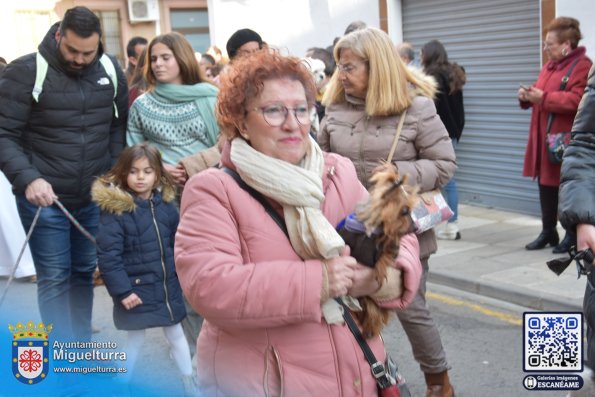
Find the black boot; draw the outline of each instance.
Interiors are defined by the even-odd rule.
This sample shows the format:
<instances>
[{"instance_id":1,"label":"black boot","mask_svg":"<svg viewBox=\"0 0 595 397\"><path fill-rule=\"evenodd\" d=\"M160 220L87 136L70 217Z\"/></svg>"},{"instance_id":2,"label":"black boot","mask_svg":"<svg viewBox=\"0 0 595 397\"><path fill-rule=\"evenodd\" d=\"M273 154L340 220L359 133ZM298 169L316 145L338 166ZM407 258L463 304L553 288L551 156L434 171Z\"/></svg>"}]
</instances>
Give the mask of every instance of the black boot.
<instances>
[{"instance_id":1,"label":"black boot","mask_svg":"<svg viewBox=\"0 0 595 397\"><path fill-rule=\"evenodd\" d=\"M572 246L576 245L576 237L567 232L566 233L563 239L552 251L552 252L557 254L566 253L569 251Z\"/></svg>"},{"instance_id":2,"label":"black boot","mask_svg":"<svg viewBox=\"0 0 595 397\"><path fill-rule=\"evenodd\" d=\"M543 229L537 238L533 241L524 247L528 250L534 250L543 249L546 245L555 246L559 243L559 237L556 229Z\"/></svg>"}]
</instances>

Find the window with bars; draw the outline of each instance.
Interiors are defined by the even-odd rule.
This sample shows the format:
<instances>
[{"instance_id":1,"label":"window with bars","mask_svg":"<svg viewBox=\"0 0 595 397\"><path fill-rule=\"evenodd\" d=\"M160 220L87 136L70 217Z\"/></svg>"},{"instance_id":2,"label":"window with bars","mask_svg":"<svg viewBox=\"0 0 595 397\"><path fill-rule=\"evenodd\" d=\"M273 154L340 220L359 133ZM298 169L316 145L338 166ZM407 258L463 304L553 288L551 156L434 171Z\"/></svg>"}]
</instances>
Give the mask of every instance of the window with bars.
<instances>
[{"instance_id":1,"label":"window with bars","mask_svg":"<svg viewBox=\"0 0 595 397\"><path fill-rule=\"evenodd\" d=\"M201 9L171 9L171 28L172 30L182 34L188 39L194 50L203 53L210 47L210 36L208 16L208 10L205 8Z\"/></svg>"},{"instance_id":2,"label":"window with bars","mask_svg":"<svg viewBox=\"0 0 595 397\"><path fill-rule=\"evenodd\" d=\"M104 51L109 54L115 56L118 60L121 66L125 65L125 58L121 38L120 16L118 10L109 11L103 10L93 10L100 20L103 35L102 36L102 43L104 47Z\"/></svg>"}]
</instances>

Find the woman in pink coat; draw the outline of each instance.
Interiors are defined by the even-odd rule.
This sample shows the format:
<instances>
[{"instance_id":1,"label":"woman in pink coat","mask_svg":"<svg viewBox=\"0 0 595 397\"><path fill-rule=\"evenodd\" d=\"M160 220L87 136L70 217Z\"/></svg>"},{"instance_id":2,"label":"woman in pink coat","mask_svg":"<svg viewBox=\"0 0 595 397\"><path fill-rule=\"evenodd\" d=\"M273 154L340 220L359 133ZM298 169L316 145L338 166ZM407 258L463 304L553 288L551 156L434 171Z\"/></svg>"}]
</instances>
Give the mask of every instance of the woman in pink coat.
<instances>
[{"instance_id":1,"label":"woman in pink coat","mask_svg":"<svg viewBox=\"0 0 595 397\"><path fill-rule=\"evenodd\" d=\"M418 287L421 270L418 244L414 234L402 237L399 255L382 284L375 281L372 270L356 262L335 230L335 226L355 209L356 204L366 200L367 192L358 180L352 162L340 156L324 153L309 136L311 111L315 100L315 89L311 76L298 59L262 51L237 61L222 80L217 111L220 124L228 139L223 150L221 163L228 170L210 169L190 179L185 188L181 205L181 220L176 238L175 260L182 287L190 303L206 318L197 343L199 382L206 396L377 396L377 386L368 364L353 335L342 321L325 317L321 306L332 298L348 295L356 297L370 296L383 308L402 308L413 298ZM230 171L236 172L247 185L261 194L281 219L277 224L262 204L236 182ZM377 359L383 361L386 355L382 339L377 336L366 340Z\"/></svg>"},{"instance_id":2,"label":"woman in pink coat","mask_svg":"<svg viewBox=\"0 0 595 397\"><path fill-rule=\"evenodd\" d=\"M535 84L529 87L521 86L517 94L522 109L532 108L532 112L528 143L526 149L523 171L523 175L538 179L542 224L542 230L539 236L525 247L529 250L543 249L547 245L555 246L553 253L566 253L571 246L576 244L576 237L568 230L560 245L556 228L557 222L558 192L560 181L560 164L555 164L549 161L545 142L549 115L553 115L550 133L570 132L576 112L587 82L587 75L592 62L585 54L585 47L577 45L582 37L577 19L560 16L551 22L546 29L546 36L543 48L549 60L543 67ZM560 90L562 80L568 73L568 80L564 91Z\"/></svg>"}]
</instances>

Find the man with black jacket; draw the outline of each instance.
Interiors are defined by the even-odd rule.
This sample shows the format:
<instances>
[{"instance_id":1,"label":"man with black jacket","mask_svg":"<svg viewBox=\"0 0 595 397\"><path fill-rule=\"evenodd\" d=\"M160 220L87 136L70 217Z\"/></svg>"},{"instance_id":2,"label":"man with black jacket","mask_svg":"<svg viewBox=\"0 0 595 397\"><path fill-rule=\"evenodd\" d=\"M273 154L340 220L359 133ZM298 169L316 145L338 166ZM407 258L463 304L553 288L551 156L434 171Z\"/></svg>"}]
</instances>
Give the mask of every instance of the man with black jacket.
<instances>
[{"instance_id":1,"label":"man with black jacket","mask_svg":"<svg viewBox=\"0 0 595 397\"><path fill-rule=\"evenodd\" d=\"M590 70L586 89L580 104L572 127L573 137L571 143L565 151L561 168L561 180L559 194L559 219L566 230L577 230L577 250L584 250L589 248L595 253L595 65ZM583 311L587 321L587 366L590 370L595 372L595 268L590 264L586 264L590 267L585 294ZM585 379L586 385L580 392L571 392L571 396L591 396L595 389L592 371L589 379Z\"/></svg>"},{"instance_id":2,"label":"man with black jacket","mask_svg":"<svg viewBox=\"0 0 595 397\"><path fill-rule=\"evenodd\" d=\"M127 115L127 88L125 76L114 58L103 55L100 21L94 13L85 7L75 7L67 11L62 21L52 26L38 48L39 52L20 57L9 64L0 79L0 168L11 182L23 226L29 231L39 206L40 210L29 244L33 255L38 281L38 302L42 320L53 325L53 335L58 339L90 340L93 297L92 275L96 266L96 253L94 244L83 236L54 203L57 198L88 232L95 234L99 219L99 210L90 200L90 187L95 176L103 174L110 168L124 146Z\"/></svg>"}]
</instances>

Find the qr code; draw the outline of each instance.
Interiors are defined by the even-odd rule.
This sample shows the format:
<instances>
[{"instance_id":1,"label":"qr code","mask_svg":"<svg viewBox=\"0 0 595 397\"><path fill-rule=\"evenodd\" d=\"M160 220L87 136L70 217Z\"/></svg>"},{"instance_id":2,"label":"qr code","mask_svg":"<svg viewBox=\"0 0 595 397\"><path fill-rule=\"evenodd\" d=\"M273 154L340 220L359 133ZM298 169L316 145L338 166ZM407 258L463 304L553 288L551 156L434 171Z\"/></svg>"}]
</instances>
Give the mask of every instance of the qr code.
<instances>
[{"instance_id":1,"label":"qr code","mask_svg":"<svg viewBox=\"0 0 595 397\"><path fill-rule=\"evenodd\" d=\"M582 363L583 357L582 340L583 330L582 313L559 313L525 312L524 317L523 337L524 341L524 371L582 371Z\"/></svg>"}]
</instances>

